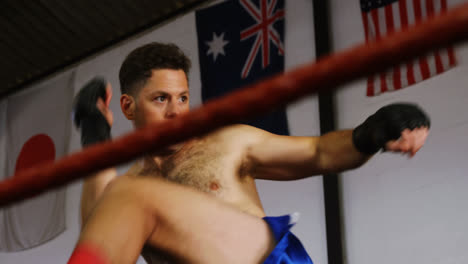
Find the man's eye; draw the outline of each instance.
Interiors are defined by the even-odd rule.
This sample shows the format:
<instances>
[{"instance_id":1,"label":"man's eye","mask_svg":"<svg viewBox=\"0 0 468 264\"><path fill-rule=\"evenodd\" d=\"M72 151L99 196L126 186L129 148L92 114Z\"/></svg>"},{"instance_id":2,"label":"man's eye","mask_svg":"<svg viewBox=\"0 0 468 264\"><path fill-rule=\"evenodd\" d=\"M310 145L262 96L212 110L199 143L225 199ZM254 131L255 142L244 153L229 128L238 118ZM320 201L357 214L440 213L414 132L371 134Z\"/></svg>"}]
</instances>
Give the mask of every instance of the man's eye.
<instances>
[{"instance_id":1,"label":"man's eye","mask_svg":"<svg viewBox=\"0 0 468 264\"><path fill-rule=\"evenodd\" d=\"M188 97L186 96L182 96L179 100L182 102L186 102L188 99Z\"/></svg>"},{"instance_id":2,"label":"man's eye","mask_svg":"<svg viewBox=\"0 0 468 264\"><path fill-rule=\"evenodd\" d=\"M164 102L166 99L167 98L163 96L159 96L154 99L154 100L158 102Z\"/></svg>"}]
</instances>

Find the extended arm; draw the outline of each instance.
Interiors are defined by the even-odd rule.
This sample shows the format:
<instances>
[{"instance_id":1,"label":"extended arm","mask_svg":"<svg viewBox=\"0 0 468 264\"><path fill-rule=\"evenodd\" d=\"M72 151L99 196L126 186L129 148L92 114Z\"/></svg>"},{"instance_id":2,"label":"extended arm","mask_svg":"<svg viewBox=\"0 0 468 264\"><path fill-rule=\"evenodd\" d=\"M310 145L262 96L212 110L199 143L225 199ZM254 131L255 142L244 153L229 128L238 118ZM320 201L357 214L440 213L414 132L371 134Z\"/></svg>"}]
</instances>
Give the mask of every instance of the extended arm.
<instances>
[{"instance_id":1,"label":"extended arm","mask_svg":"<svg viewBox=\"0 0 468 264\"><path fill-rule=\"evenodd\" d=\"M294 137L274 135L258 129L250 128L251 132L255 138L247 149L246 160L253 176L260 179L283 180L293 180L315 175L338 172L358 167L365 163L371 156L381 149L386 149L391 151L407 153L413 156L422 146L427 136L430 123L428 118L417 106L406 104L395 104L382 108L369 118L362 124L353 130L347 130L331 132L319 137Z\"/></svg>"},{"instance_id":2,"label":"extended arm","mask_svg":"<svg viewBox=\"0 0 468 264\"><path fill-rule=\"evenodd\" d=\"M279 136L260 131L262 139L250 147L247 154L247 158L254 177L262 179L279 180L292 180L304 178L310 176L337 172L358 167L367 161L371 156L358 152L352 142L352 130L344 130L329 133L319 137L301 137Z\"/></svg>"}]
</instances>

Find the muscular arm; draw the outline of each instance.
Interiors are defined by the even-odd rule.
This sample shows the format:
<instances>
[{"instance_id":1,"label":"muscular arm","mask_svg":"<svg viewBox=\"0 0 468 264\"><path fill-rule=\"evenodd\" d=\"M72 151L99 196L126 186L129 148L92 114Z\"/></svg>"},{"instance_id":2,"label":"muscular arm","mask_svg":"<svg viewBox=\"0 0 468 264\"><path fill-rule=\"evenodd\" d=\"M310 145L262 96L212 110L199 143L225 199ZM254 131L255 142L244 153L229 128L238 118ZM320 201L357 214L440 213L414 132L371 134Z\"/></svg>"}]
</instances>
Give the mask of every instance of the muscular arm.
<instances>
[{"instance_id":1,"label":"muscular arm","mask_svg":"<svg viewBox=\"0 0 468 264\"><path fill-rule=\"evenodd\" d=\"M117 172L115 168L111 168L106 170L101 171L85 179L83 183L81 199L80 210L80 216L82 225L86 222L92 211L101 197L105 189L112 180L116 178Z\"/></svg>"},{"instance_id":2,"label":"muscular arm","mask_svg":"<svg viewBox=\"0 0 468 264\"><path fill-rule=\"evenodd\" d=\"M248 145L246 153L248 167L254 177L265 179L284 180L298 179L314 175L342 171L355 168L366 162L372 155L382 149L403 153L413 156L423 145L427 137L430 125L430 119L417 105L405 103L396 103L382 107L353 130L347 130L331 132L319 137L290 137L273 135L267 132L250 127L250 134L254 135Z\"/></svg>"},{"instance_id":3,"label":"muscular arm","mask_svg":"<svg viewBox=\"0 0 468 264\"><path fill-rule=\"evenodd\" d=\"M74 115L74 122L77 128L81 129L81 142L83 146L90 145L111 139L110 131L113 123L113 115L109 107L112 96L112 88L104 79L96 77L82 87L74 99L73 109ZM80 209L81 221L82 225L84 224L108 185L117 175L115 168L111 168L99 172L85 179L83 185Z\"/></svg>"},{"instance_id":4,"label":"muscular arm","mask_svg":"<svg viewBox=\"0 0 468 264\"><path fill-rule=\"evenodd\" d=\"M331 132L319 137L295 137L274 135L251 127L251 132L256 134L256 139L247 149L247 161L254 177L261 179L280 180L292 180L304 178L310 176L342 171L358 167L365 163L372 156L363 154L357 151L352 142L352 130L347 130Z\"/></svg>"}]
</instances>

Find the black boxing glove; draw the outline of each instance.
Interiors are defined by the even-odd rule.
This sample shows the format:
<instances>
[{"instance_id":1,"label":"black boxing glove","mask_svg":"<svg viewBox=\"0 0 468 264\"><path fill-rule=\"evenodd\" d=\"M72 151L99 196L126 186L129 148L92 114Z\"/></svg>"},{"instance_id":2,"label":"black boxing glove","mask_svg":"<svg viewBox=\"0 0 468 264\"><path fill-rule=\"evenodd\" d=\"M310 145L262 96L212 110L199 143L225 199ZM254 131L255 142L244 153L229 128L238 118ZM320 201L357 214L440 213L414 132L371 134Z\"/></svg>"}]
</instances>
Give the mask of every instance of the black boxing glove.
<instances>
[{"instance_id":1,"label":"black boxing glove","mask_svg":"<svg viewBox=\"0 0 468 264\"><path fill-rule=\"evenodd\" d=\"M430 119L417 105L406 103L394 103L381 108L374 114L370 116L360 125L354 129L352 137L355 148L362 153L371 155L374 154L384 147L387 142L400 138L402 131L406 129L412 130L416 128L425 127L430 128Z\"/></svg>"},{"instance_id":2,"label":"black boxing glove","mask_svg":"<svg viewBox=\"0 0 468 264\"><path fill-rule=\"evenodd\" d=\"M99 110L96 105L99 98L105 101L106 99L106 81L102 78L96 77L83 86L77 95L75 96L73 104L73 116L74 122L77 128L81 128L81 142L82 146L86 146L107 140L111 138L110 133L111 128L107 120Z\"/></svg>"}]
</instances>

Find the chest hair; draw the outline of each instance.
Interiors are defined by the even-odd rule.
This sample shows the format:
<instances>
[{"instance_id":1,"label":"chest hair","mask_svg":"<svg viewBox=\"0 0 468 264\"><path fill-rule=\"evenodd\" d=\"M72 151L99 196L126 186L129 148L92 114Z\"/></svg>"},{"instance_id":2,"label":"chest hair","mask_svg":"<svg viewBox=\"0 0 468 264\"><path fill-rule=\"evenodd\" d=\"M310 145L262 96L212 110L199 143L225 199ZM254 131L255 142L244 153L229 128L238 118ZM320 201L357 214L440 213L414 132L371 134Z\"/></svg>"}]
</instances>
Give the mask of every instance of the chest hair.
<instances>
[{"instance_id":1,"label":"chest hair","mask_svg":"<svg viewBox=\"0 0 468 264\"><path fill-rule=\"evenodd\" d=\"M214 141L208 142L205 140L201 140L184 147L180 152L165 161L162 165L162 173L166 179L174 182L193 187L204 192L219 195L226 190L225 177L231 174L227 169L227 165L231 162L227 154L228 150L224 144Z\"/></svg>"}]
</instances>

